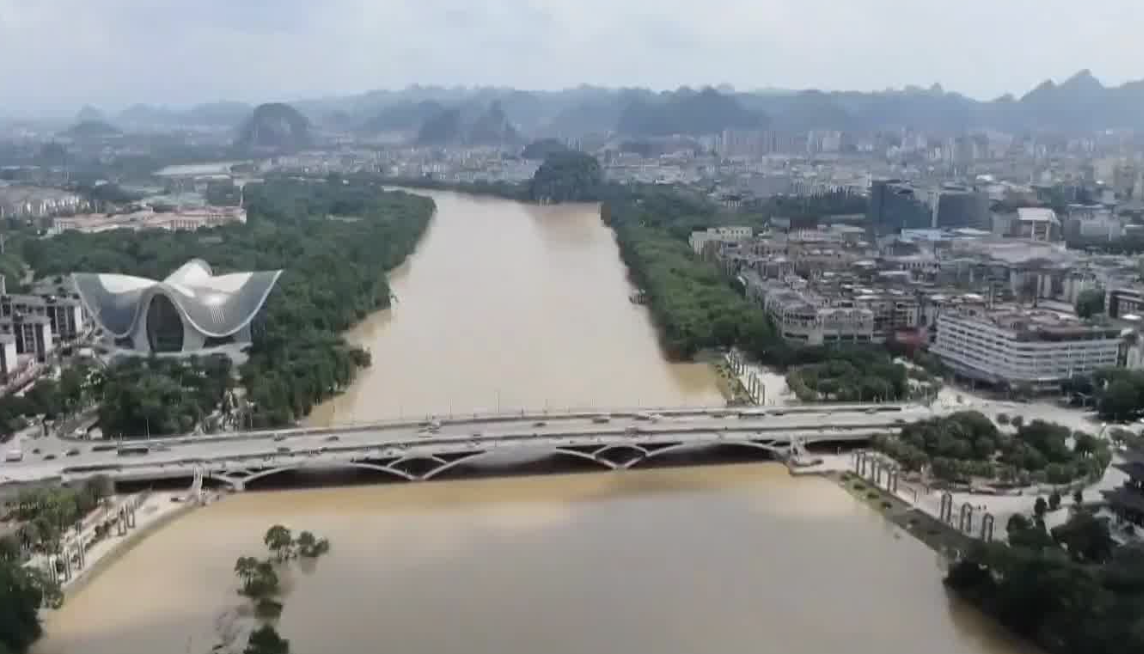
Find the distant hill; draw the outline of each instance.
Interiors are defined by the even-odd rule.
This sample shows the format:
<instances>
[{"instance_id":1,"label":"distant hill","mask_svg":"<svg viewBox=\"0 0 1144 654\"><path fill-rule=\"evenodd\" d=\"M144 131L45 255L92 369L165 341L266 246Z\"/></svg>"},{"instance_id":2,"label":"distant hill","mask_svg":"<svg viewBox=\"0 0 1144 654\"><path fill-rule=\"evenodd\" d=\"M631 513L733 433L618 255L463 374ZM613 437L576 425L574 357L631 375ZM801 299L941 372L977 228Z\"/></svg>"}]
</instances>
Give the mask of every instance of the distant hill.
<instances>
[{"instance_id":1,"label":"distant hill","mask_svg":"<svg viewBox=\"0 0 1144 654\"><path fill-rule=\"evenodd\" d=\"M177 113L171 110L144 104L136 104L129 107L118 114L117 119L121 124L144 127L153 126L170 126L177 123Z\"/></svg>"},{"instance_id":2,"label":"distant hill","mask_svg":"<svg viewBox=\"0 0 1144 654\"><path fill-rule=\"evenodd\" d=\"M792 132L803 132L815 129L850 129L857 121L847 110L827 94L819 91L805 91L781 99L773 106L771 115L773 119L771 126L776 130Z\"/></svg>"},{"instance_id":3,"label":"distant hill","mask_svg":"<svg viewBox=\"0 0 1144 654\"><path fill-rule=\"evenodd\" d=\"M78 123L101 121L105 121L106 119L104 113L90 105L84 105L77 114L75 120Z\"/></svg>"},{"instance_id":4,"label":"distant hill","mask_svg":"<svg viewBox=\"0 0 1144 654\"><path fill-rule=\"evenodd\" d=\"M251 106L243 103L233 102L218 102L199 105L183 110L144 104L134 104L118 114L117 121L121 124L142 127L162 127L167 128L183 126L235 128L251 113Z\"/></svg>"},{"instance_id":5,"label":"distant hill","mask_svg":"<svg viewBox=\"0 0 1144 654\"><path fill-rule=\"evenodd\" d=\"M261 104L254 109L249 118L242 124L234 143L235 147L243 151L289 151L307 148L311 144L310 125L309 120L290 105L282 103Z\"/></svg>"},{"instance_id":6,"label":"distant hill","mask_svg":"<svg viewBox=\"0 0 1144 654\"><path fill-rule=\"evenodd\" d=\"M616 98L605 100L585 101L563 109L539 129L539 133L560 136L575 136L593 133L605 133L614 130L623 108Z\"/></svg>"},{"instance_id":7,"label":"distant hill","mask_svg":"<svg viewBox=\"0 0 1144 654\"><path fill-rule=\"evenodd\" d=\"M508 119L500 103L495 101L482 111L474 111L474 106L455 107L443 110L425 120L417 134L416 143L422 145L450 146L465 145L517 145L522 138Z\"/></svg>"},{"instance_id":8,"label":"distant hill","mask_svg":"<svg viewBox=\"0 0 1144 654\"><path fill-rule=\"evenodd\" d=\"M711 87L698 92L688 89L664 94L653 100L636 99L625 108L619 118L616 128L617 132L638 136L662 136L676 134L689 134L693 135L717 133L729 128L764 128L768 121L764 114L744 109L733 96L720 93Z\"/></svg>"},{"instance_id":9,"label":"distant hill","mask_svg":"<svg viewBox=\"0 0 1144 654\"><path fill-rule=\"evenodd\" d=\"M594 201L599 199L604 180L602 169L595 157L576 151L552 153L538 169L529 185L529 195L533 200L543 202Z\"/></svg>"},{"instance_id":10,"label":"distant hill","mask_svg":"<svg viewBox=\"0 0 1144 654\"><path fill-rule=\"evenodd\" d=\"M367 134L377 134L385 132L409 132L417 130L429 119L438 115L446 109L439 103L431 100L419 101L421 102L406 101L387 106L366 121L359 127L358 131Z\"/></svg>"},{"instance_id":11,"label":"distant hill","mask_svg":"<svg viewBox=\"0 0 1144 654\"><path fill-rule=\"evenodd\" d=\"M97 120L78 122L60 135L62 136L74 139L92 139L112 137L121 135L122 133L119 129L106 122Z\"/></svg>"},{"instance_id":12,"label":"distant hill","mask_svg":"<svg viewBox=\"0 0 1144 654\"><path fill-rule=\"evenodd\" d=\"M447 145L460 143L463 139L463 128L460 108L444 109L437 114L426 119L419 130L416 139L417 144L424 145Z\"/></svg>"},{"instance_id":13,"label":"distant hill","mask_svg":"<svg viewBox=\"0 0 1144 654\"><path fill-rule=\"evenodd\" d=\"M186 120L191 124L204 126L233 127L240 125L244 118L251 113L252 107L246 103L229 101L221 101L197 105L185 112Z\"/></svg>"},{"instance_id":14,"label":"distant hill","mask_svg":"<svg viewBox=\"0 0 1144 654\"><path fill-rule=\"evenodd\" d=\"M466 145L514 145L521 141L520 136L516 129L509 121L500 102L495 100L489 106L487 110L476 118L468 127L465 137Z\"/></svg>"},{"instance_id":15,"label":"distant hill","mask_svg":"<svg viewBox=\"0 0 1144 654\"><path fill-rule=\"evenodd\" d=\"M521 154L521 158L532 160L544 160L553 154L566 152L570 150L564 143L558 140L549 138L534 141L528 144L523 150Z\"/></svg>"}]
</instances>

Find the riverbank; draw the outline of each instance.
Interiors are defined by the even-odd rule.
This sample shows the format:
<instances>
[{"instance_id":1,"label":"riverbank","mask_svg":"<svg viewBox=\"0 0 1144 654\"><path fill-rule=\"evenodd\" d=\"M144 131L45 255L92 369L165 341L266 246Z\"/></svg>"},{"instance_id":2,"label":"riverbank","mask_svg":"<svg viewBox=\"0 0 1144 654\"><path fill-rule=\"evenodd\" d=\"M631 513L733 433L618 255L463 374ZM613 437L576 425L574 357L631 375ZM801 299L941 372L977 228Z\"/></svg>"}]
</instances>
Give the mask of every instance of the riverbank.
<instances>
[{"instance_id":1,"label":"riverbank","mask_svg":"<svg viewBox=\"0 0 1144 654\"><path fill-rule=\"evenodd\" d=\"M135 516L133 524L122 536L110 532L84 549L85 568L75 572L71 578L60 582L60 586L66 601L74 597L135 547L157 531L201 506L200 502L184 500L185 492L149 492L142 496L130 496L116 501L115 507L132 502L133 497L142 497L142 501L134 508ZM78 534L71 537L72 542L89 542L93 537L94 529L104 521L100 516L93 520ZM27 566L44 567L50 565L44 558L28 562Z\"/></svg>"}]
</instances>

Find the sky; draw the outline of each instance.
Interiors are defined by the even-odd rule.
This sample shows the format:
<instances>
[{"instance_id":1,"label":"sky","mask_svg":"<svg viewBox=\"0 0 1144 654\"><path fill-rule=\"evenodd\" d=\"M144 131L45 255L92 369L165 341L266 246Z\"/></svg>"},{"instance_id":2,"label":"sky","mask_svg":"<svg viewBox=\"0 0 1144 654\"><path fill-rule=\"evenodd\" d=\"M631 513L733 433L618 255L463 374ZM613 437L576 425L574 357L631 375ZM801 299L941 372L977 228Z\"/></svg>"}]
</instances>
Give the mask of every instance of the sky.
<instances>
[{"instance_id":1,"label":"sky","mask_svg":"<svg viewBox=\"0 0 1144 654\"><path fill-rule=\"evenodd\" d=\"M556 89L584 83L607 86L640 86L658 89L729 83L740 89L772 87L871 90L934 83L984 100L1010 91L1019 96L1048 77L1060 81L1086 67L1108 85L1144 77L1144 2L1133 0L736 0L0 0L0 114L49 110L75 111L84 103L111 110L137 103L183 106L220 100L259 102L339 95L415 84L511 86L528 89Z\"/></svg>"}]
</instances>

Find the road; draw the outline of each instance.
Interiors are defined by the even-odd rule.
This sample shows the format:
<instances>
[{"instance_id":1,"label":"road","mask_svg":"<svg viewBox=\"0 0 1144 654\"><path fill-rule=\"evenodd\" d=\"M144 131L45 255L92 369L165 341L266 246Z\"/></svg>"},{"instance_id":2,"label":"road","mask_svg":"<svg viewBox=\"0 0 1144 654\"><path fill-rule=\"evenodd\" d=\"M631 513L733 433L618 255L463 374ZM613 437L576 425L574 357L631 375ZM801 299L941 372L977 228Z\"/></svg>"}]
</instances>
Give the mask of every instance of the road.
<instances>
[{"instance_id":1,"label":"road","mask_svg":"<svg viewBox=\"0 0 1144 654\"><path fill-rule=\"evenodd\" d=\"M150 447L146 454L127 456L118 454L113 443L94 441L77 442L50 436L22 442L24 460L0 464L0 481L25 482L58 477L73 468L104 465L145 466L175 466L186 460L278 456L285 458L326 450L359 457L369 449L432 443L432 439L462 441L468 444L528 437L538 442L551 439L597 436L623 439L632 429L669 434L736 432L823 433L862 430L924 418L931 414L926 407L907 405L851 405L847 406L729 410L678 410L651 415L636 411L596 414L589 412L555 415L496 416L474 419L443 420L434 434L421 423L399 422L353 427L279 430L214 437L202 436L133 442Z\"/></svg>"}]
</instances>

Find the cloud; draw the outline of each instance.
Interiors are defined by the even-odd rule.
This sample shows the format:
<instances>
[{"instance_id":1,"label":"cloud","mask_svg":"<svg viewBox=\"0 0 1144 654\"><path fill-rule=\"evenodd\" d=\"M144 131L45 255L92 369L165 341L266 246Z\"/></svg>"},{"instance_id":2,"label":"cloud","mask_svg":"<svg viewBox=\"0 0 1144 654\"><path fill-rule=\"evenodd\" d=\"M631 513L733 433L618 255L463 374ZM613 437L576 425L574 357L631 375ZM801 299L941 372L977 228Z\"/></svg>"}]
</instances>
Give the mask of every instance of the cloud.
<instances>
[{"instance_id":1,"label":"cloud","mask_svg":"<svg viewBox=\"0 0 1144 654\"><path fill-rule=\"evenodd\" d=\"M76 107L86 102L115 109L135 102L184 104L221 99L261 101L425 84L498 84L529 88L559 88L582 83L663 88L729 81L742 89L766 86L871 89L933 82L980 97L1025 91L1046 77L1062 78L1088 67L1109 84L1144 75L1133 63L1144 60L1144 43L1133 33L1144 21L1144 4L1134 0L1089 0L1080 21L1074 3L1057 0L963 0L957 4L911 0L529 0L197 0L0 0L0 112L13 108Z\"/></svg>"}]
</instances>

